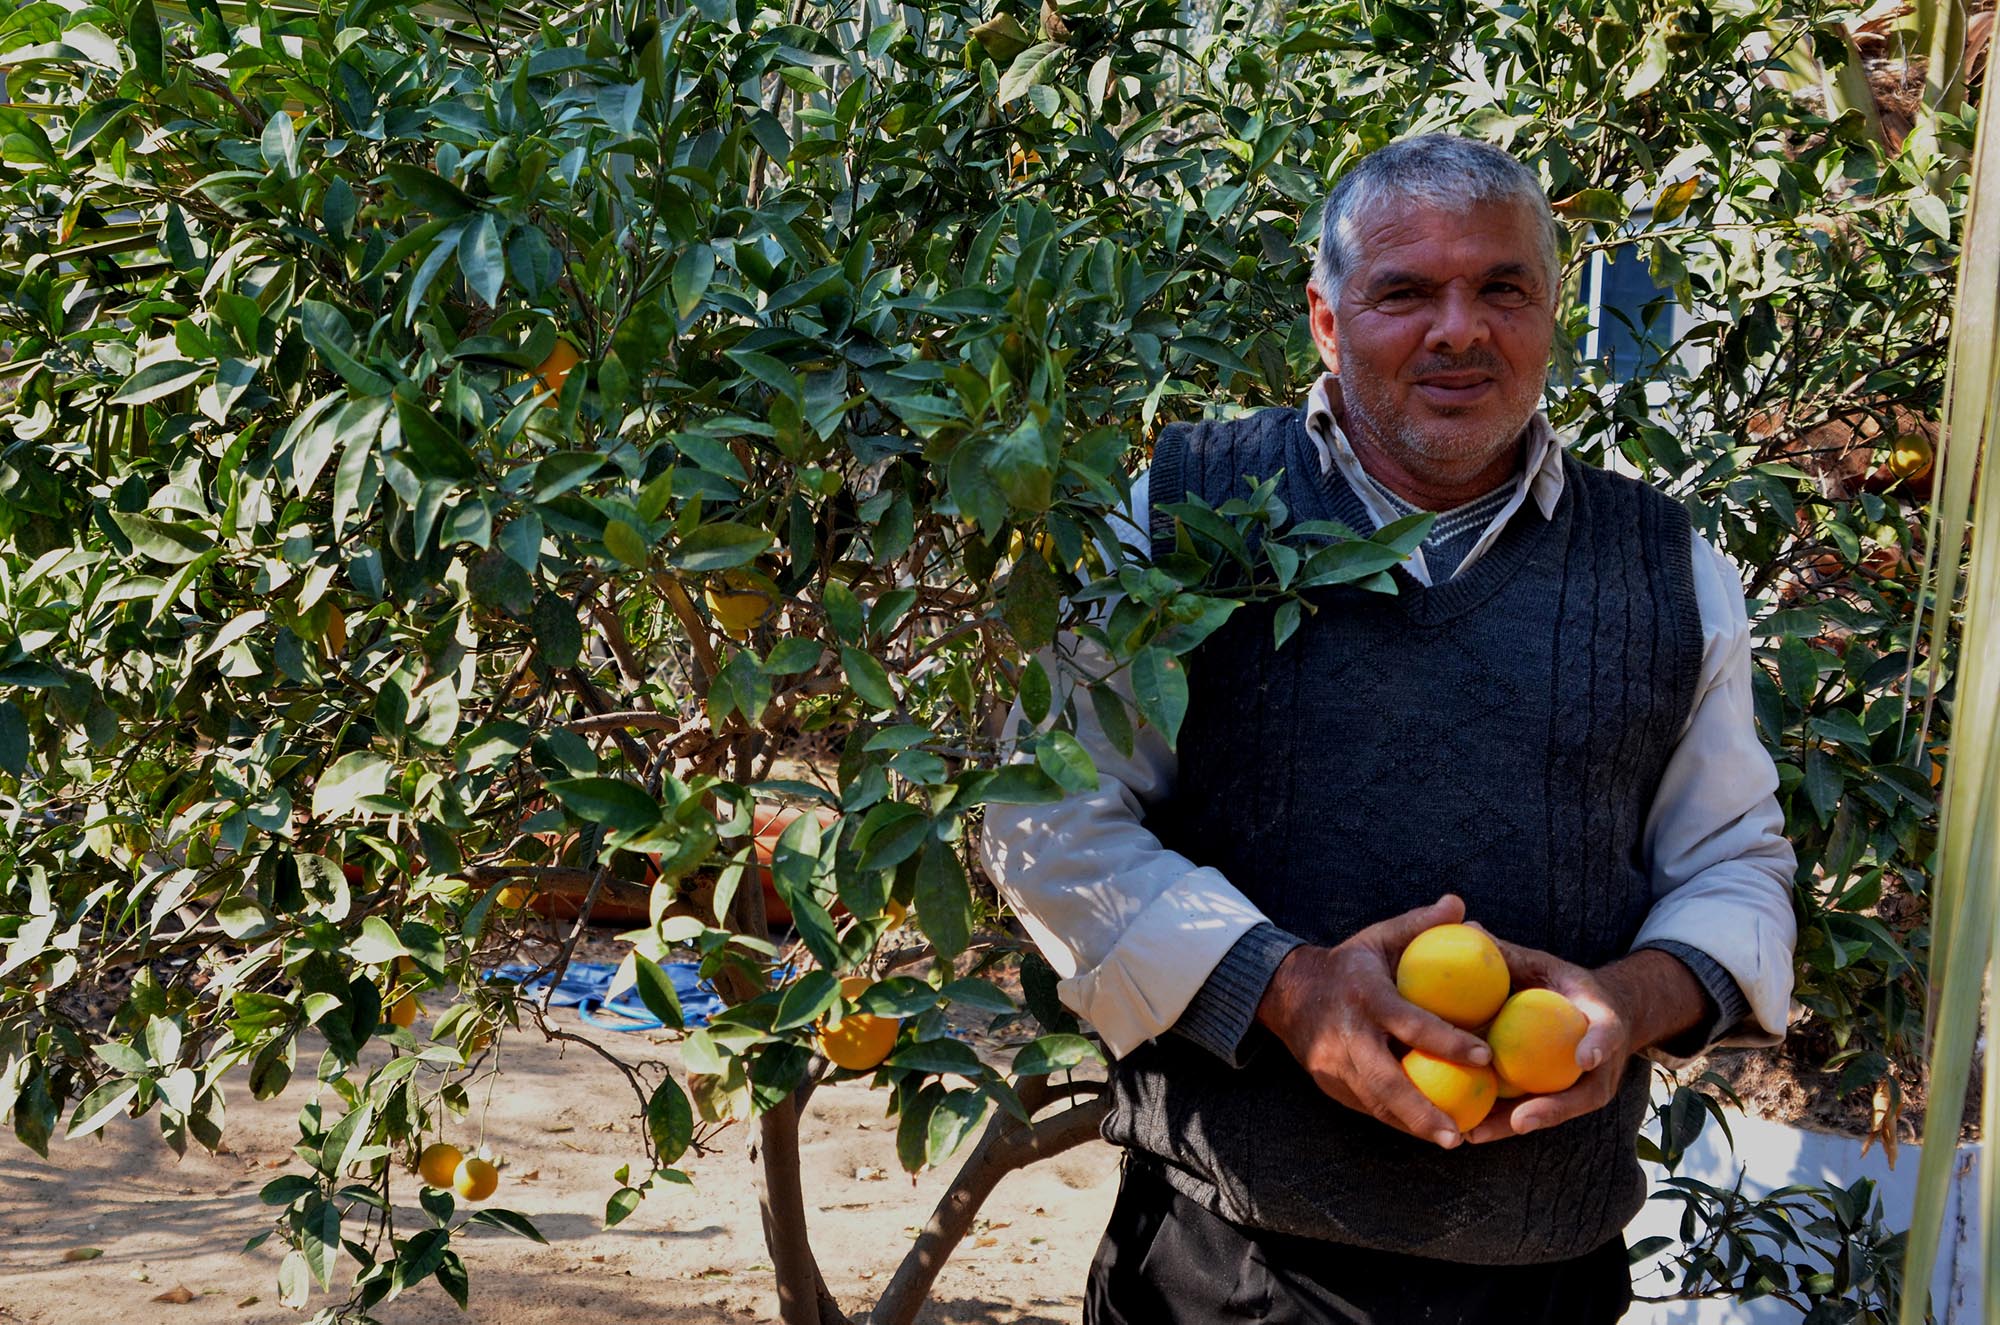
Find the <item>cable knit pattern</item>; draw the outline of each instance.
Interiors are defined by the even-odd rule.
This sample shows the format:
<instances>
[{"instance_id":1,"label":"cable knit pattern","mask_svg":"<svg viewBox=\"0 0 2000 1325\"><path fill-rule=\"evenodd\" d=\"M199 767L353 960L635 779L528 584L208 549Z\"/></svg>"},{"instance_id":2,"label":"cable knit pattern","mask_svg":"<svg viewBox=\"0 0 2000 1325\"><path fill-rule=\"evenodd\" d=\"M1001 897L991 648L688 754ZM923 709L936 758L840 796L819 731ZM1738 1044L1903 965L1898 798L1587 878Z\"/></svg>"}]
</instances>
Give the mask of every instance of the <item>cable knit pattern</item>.
<instances>
[{"instance_id":1,"label":"cable knit pattern","mask_svg":"<svg viewBox=\"0 0 2000 1325\"><path fill-rule=\"evenodd\" d=\"M1180 780L1146 823L1165 845L1222 872L1284 932L1322 945L1455 890L1473 917L1500 935L1594 967L1628 952L1652 900L1639 849L1646 811L1695 696L1702 647L1685 512L1652 488L1569 461L1564 497L1550 520L1525 515L1466 573L1428 590L1401 573L1396 597L1343 588L1315 592L1315 611L1283 650L1273 650L1269 611L1243 608L1190 659L1191 700L1180 740ZM1177 1189L1242 1225L1466 1263L1540 1262L1580 1255L1618 1233L1645 1198L1634 1143L1646 1106L1646 1072L1633 1069L1613 1106L1539 1134L1446 1153L1331 1102L1283 1051L1244 1053L1233 1071L1186 1037L1164 1036L1115 1063L1109 1139L1159 1156ZM1356 502L1337 473L1321 474L1298 412L1277 408L1239 421L1172 428L1162 435L1152 471L1156 550L1174 536L1165 508L1190 491L1215 504L1246 491L1242 477L1286 474L1280 490L1293 520L1344 519Z\"/></svg>"}]
</instances>

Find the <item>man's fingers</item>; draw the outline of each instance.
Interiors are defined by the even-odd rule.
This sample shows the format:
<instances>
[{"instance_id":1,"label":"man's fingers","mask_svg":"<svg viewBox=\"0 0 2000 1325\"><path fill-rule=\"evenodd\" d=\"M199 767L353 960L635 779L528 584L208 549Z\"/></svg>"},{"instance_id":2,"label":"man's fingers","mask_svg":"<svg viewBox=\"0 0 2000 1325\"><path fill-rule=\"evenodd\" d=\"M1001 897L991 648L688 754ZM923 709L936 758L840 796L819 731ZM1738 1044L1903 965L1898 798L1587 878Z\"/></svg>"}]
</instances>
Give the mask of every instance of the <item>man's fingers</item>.
<instances>
[{"instance_id":1,"label":"man's fingers","mask_svg":"<svg viewBox=\"0 0 2000 1325\"><path fill-rule=\"evenodd\" d=\"M1374 1010L1379 1024L1401 1044L1450 1061L1483 1065L1491 1063L1491 1049L1484 1040L1393 994L1384 994L1379 1001L1381 1005Z\"/></svg>"},{"instance_id":2,"label":"man's fingers","mask_svg":"<svg viewBox=\"0 0 2000 1325\"><path fill-rule=\"evenodd\" d=\"M1354 1079L1356 1094L1363 1109L1386 1124L1446 1148L1456 1146L1462 1138L1455 1124L1414 1085L1403 1071L1398 1060L1381 1046L1356 1054Z\"/></svg>"},{"instance_id":3,"label":"man's fingers","mask_svg":"<svg viewBox=\"0 0 2000 1325\"><path fill-rule=\"evenodd\" d=\"M1542 1130L1595 1111L1608 1103L1615 1090L1616 1076L1607 1069L1599 1069L1586 1074L1568 1090L1553 1094L1532 1096L1515 1101L1504 1117L1492 1116L1476 1130L1471 1139L1482 1141ZM1482 1135L1497 1124L1505 1129L1497 1135Z\"/></svg>"},{"instance_id":4,"label":"man's fingers","mask_svg":"<svg viewBox=\"0 0 2000 1325\"><path fill-rule=\"evenodd\" d=\"M1392 954L1398 953L1418 935L1426 930L1440 925L1460 923L1464 920L1465 908L1463 900L1453 894L1445 894L1434 903L1390 918L1359 932L1352 941L1375 947Z\"/></svg>"}]
</instances>

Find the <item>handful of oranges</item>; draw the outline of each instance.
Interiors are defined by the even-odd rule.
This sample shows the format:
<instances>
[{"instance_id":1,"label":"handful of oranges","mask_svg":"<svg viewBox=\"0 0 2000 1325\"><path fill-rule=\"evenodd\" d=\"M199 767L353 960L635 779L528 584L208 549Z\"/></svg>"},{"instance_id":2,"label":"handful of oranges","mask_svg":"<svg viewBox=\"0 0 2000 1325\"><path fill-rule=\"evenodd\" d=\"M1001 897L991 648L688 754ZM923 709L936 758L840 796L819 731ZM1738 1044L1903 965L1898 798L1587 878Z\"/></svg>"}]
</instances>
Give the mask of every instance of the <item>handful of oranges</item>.
<instances>
[{"instance_id":1,"label":"handful of oranges","mask_svg":"<svg viewBox=\"0 0 2000 1325\"><path fill-rule=\"evenodd\" d=\"M1589 1026L1586 1017L1572 1002L1552 989L1530 988L1512 992L1506 963L1496 944L1482 930L1463 924L1446 924L1423 931L1405 948L1396 970L1397 991L1410 1002L1459 1027L1479 1033L1492 1050L1492 1066L1457 1063L1414 1049L1403 1058L1403 1069L1417 1088L1466 1133L1483 1121L1499 1099L1565 1091L1582 1075L1575 1052Z\"/></svg>"}]
</instances>

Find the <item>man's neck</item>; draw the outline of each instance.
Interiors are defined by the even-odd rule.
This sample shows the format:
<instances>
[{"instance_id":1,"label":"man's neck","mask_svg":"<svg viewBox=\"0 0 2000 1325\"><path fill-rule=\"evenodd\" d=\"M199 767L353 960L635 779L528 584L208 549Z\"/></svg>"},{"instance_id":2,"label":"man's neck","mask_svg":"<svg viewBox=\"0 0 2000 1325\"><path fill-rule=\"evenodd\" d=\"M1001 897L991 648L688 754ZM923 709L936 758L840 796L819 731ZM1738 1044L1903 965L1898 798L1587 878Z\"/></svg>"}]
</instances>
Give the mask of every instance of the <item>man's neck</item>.
<instances>
[{"instance_id":1,"label":"man's neck","mask_svg":"<svg viewBox=\"0 0 2000 1325\"><path fill-rule=\"evenodd\" d=\"M1455 466L1426 460L1385 447L1364 428L1349 428L1336 394L1334 402L1336 419L1364 472L1390 492L1420 510L1447 511L1497 490L1521 469L1525 447L1520 439L1488 460Z\"/></svg>"}]
</instances>

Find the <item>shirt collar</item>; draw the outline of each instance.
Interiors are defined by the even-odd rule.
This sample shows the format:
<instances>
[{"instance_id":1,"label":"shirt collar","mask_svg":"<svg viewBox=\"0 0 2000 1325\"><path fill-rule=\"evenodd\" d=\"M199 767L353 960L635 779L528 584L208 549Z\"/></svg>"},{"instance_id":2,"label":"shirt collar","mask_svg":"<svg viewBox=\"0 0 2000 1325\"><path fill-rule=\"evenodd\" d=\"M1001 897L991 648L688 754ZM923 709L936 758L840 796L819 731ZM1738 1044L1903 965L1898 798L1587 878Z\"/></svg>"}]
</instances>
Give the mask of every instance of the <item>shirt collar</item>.
<instances>
[{"instance_id":1,"label":"shirt collar","mask_svg":"<svg viewBox=\"0 0 2000 1325\"><path fill-rule=\"evenodd\" d=\"M1322 475L1337 468L1352 488L1366 500L1379 486L1362 465L1339 425L1331 401L1338 379L1332 372L1322 373L1310 390L1305 407L1306 425L1320 462ZM1564 489L1563 446L1544 415L1537 410L1527 426L1525 463L1515 478L1516 492L1531 497L1544 519L1552 517Z\"/></svg>"}]
</instances>

